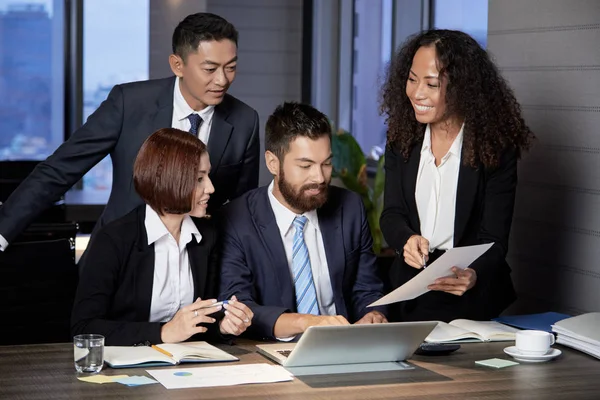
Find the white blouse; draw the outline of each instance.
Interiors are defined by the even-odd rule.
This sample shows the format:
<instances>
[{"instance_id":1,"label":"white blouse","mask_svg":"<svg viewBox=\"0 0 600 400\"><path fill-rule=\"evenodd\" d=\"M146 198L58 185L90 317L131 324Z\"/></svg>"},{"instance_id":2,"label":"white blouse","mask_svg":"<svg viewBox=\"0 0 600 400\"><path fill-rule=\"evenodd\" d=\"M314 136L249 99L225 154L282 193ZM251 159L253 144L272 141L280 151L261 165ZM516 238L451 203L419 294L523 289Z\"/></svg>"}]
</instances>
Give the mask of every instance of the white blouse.
<instances>
[{"instance_id":1,"label":"white blouse","mask_svg":"<svg viewBox=\"0 0 600 400\"><path fill-rule=\"evenodd\" d=\"M194 285L186 245L191 241L193 235L199 243L203 239L196 226L189 215L185 216L182 223L179 244L169 232L157 213L147 204L146 209L145 226L148 238L148 245L154 244L155 262L150 315L150 322L167 322L171 320L180 308L193 303L194 299Z\"/></svg>"},{"instance_id":2,"label":"white blouse","mask_svg":"<svg viewBox=\"0 0 600 400\"><path fill-rule=\"evenodd\" d=\"M421 235L430 242L430 251L437 249L445 250L453 248L456 199L459 171L461 162L461 154L463 138L463 125L448 152L442 159L439 166L435 166L435 159L431 147L431 127L427 125L421 152L416 185L415 196L420 223Z\"/></svg>"}]
</instances>

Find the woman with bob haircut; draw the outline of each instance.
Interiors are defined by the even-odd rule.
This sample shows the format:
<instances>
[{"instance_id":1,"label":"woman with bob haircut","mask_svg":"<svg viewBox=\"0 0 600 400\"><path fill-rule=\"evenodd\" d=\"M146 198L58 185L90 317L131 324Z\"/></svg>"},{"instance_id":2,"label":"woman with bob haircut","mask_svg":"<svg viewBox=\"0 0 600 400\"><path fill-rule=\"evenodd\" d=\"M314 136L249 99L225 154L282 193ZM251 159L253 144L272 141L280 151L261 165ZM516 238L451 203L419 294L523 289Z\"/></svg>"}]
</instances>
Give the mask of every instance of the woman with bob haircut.
<instances>
[{"instance_id":1,"label":"woman with bob haircut","mask_svg":"<svg viewBox=\"0 0 600 400\"><path fill-rule=\"evenodd\" d=\"M253 315L250 309L233 297L225 306L215 305L218 288L218 274L215 229L206 217L207 204L214 187L209 177L210 163L205 144L187 132L172 128L165 128L153 133L143 144L135 160L133 178L135 189L146 204L135 209L125 216L102 227L94 236L82 267L72 315L72 334L91 333L104 335L106 345L122 345L171 343L184 341L197 334L207 333L201 340L217 339L222 335L239 335L250 326ZM213 316L225 307L224 317Z\"/></svg>"},{"instance_id":2,"label":"woman with bob haircut","mask_svg":"<svg viewBox=\"0 0 600 400\"><path fill-rule=\"evenodd\" d=\"M512 92L484 49L472 38L463 32L447 30L429 30L411 37L393 58L382 91L381 111L387 116L388 132L385 160L385 180L384 209L381 216L381 229L388 244L396 250L397 256L390 270L390 281L392 288L398 287L414 277L446 250L461 246L494 243L488 251L465 270L453 267L453 276L438 279L427 288L431 291L415 299L395 304L391 311L391 319L396 321L437 320L448 321L458 318L486 320L496 316L515 300L515 295L506 258L517 183L517 160L530 146L534 136L522 118L520 108Z\"/></svg>"}]
</instances>

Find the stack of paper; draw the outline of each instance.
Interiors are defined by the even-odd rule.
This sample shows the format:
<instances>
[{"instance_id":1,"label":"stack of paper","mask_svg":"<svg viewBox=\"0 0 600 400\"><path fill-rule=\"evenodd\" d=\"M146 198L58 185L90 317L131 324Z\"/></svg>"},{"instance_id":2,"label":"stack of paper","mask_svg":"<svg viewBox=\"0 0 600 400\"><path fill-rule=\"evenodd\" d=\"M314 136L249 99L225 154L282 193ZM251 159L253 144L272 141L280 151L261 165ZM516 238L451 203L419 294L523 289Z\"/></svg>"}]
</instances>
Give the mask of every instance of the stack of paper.
<instances>
[{"instance_id":1,"label":"stack of paper","mask_svg":"<svg viewBox=\"0 0 600 400\"><path fill-rule=\"evenodd\" d=\"M552 325L553 332L557 333L557 338L556 342L573 348L593 356L600 359L600 312L588 313L558 321L556 324Z\"/></svg>"}]
</instances>

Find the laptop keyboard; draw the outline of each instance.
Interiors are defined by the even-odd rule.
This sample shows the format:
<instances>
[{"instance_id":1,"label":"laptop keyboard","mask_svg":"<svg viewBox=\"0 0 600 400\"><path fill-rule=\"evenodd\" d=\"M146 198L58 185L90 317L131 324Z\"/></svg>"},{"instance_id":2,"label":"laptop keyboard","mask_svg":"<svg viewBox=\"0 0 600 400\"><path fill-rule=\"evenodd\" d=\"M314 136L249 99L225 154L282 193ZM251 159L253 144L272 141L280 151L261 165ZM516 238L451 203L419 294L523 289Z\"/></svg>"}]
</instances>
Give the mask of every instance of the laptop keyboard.
<instances>
[{"instance_id":1,"label":"laptop keyboard","mask_svg":"<svg viewBox=\"0 0 600 400\"><path fill-rule=\"evenodd\" d=\"M278 353L285 357L288 357L292 351L290 350L281 350L276 352Z\"/></svg>"}]
</instances>

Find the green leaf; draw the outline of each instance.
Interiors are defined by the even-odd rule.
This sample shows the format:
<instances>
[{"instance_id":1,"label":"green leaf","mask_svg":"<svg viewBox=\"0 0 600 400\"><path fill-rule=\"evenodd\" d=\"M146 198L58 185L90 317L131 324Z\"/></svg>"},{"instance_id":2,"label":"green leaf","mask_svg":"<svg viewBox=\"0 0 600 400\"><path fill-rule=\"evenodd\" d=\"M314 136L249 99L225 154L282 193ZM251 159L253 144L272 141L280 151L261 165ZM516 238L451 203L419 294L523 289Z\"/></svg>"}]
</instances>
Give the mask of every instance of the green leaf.
<instances>
[{"instance_id":1,"label":"green leaf","mask_svg":"<svg viewBox=\"0 0 600 400\"><path fill-rule=\"evenodd\" d=\"M384 190L385 182L385 171L384 167L385 161L385 156L382 155L379 159L378 162L376 174L374 182L374 187L373 200L376 201L380 198Z\"/></svg>"},{"instance_id":2,"label":"green leaf","mask_svg":"<svg viewBox=\"0 0 600 400\"><path fill-rule=\"evenodd\" d=\"M341 176L343 170L348 175L357 177L363 165L366 165L366 159L360 146L352 135L346 132L336 133L334 132L332 136L332 150L333 156L332 165L333 163L334 176Z\"/></svg>"}]
</instances>

